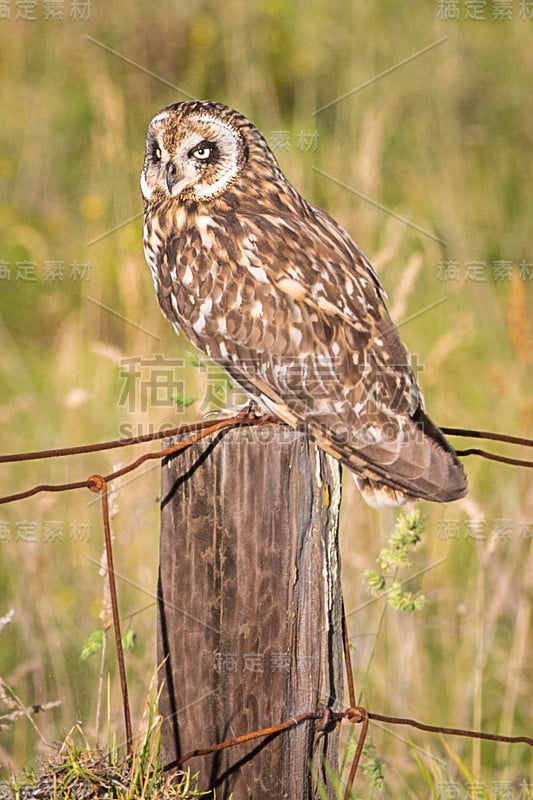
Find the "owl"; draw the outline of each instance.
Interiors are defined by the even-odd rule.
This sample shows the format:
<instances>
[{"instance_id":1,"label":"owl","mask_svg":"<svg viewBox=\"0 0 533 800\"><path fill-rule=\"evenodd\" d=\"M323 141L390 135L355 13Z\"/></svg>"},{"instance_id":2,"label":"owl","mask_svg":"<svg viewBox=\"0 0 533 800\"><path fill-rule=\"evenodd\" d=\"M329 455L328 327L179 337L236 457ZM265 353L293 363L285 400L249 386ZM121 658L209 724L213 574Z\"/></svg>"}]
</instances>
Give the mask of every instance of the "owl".
<instances>
[{"instance_id":1,"label":"owl","mask_svg":"<svg viewBox=\"0 0 533 800\"><path fill-rule=\"evenodd\" d=\"M302 429L320 446L351 470L364 497L372 505L395 504L418 498L444 503L466 495L466 476L451 446L425 413L423 399L406 350L386 309L385 293L369 260L331 216L303 198L285 177L260 131L244 116L221 103L192 101L173 104L160 111L149 123L141 184L144 207L144 249L161 309L171 323L231 376L266 412L294 428Z\"/></svg>"}]
</instances>

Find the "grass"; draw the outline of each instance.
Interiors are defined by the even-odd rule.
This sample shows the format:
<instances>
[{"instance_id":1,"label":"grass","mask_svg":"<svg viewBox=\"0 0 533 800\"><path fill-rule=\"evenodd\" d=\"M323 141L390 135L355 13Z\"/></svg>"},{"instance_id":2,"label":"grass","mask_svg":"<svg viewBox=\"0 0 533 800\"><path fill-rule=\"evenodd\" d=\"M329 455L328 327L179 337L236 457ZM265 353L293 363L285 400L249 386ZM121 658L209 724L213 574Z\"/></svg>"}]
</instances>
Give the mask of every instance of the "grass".
<instances>
[{"instance_id":1,"label":"grass","mask_svg":"<svg viewBox=\"0 0 533 800\"><path fill-rule=\"evenodd\" d=\"M141 211L138 183L145 127L155 111L183 95L103 48L103 44L197 97L224 100L250 116L272 144L278 131L288 133L290 147L276 153L291 182L342 222L373 260L390 295L390 307L408 345L424 369L420 376L430 414L440 424L531 434L533 424L531 295L533 291L531 190L533 111L529 98L533 66L531 21L519 19L517 6L510 22L476 21L441 22L434 2L414 10L410 4L266 1L144 5L121 0L109 6L94 3L89 21L45 21L40 6L35 23L0 19L2 126L0 132L0 259L12 274L0 284L1 451L22 451L101 440L198 418L219 378L187 361L188 344L160 317L142 254L140 219L111 231ZM361 697L370 709L441 723L512 733L531 731L531 620L533 493L527 471L466 459L471 489L468 499L447 507L422 506L427 528L411 568L428 603L420 613L407 617L378 599L370 603L362 582L394 528L393 515L364 508L347 479L342 522L343 578ZM26 704L63 701L35 720L41 736L25 719L0 732L0 758L7 773L53 751L53 744L78 723L90 742L105 741L106 724L121 729L113 647L81 661L79 656L94 630L105 627L106 599L98 565L102 552L99 507L88 491L42 496L1 508L0 577L4 613L14 606L15 618L2 634L0 672ZM117 487L113 524L121 606L124 630L136 633L135 645L127 654L131 702L136 717L142 715L148 675L153 674L158 515L158 469L150 466ZM481 745L375 728L371 737L378 757L386 761L384 796L419 797L440 779L466 781L458 762L478 781L533 781L531 753L524 747ZM132 407L119 403L125 387L124 359L159 355L184 361L174 393L188 402L141 407L140 383L134 385ZM2 467L2 493L17 491L46 480L61 482L106 472L135 454L125 452ZM444 36L431 50L320 113L313 112ZM100 675L110 680L109 711L96 715ZM314 166L393 211L389 215L319 173ZM36 265L36 281L16 280L17 261ZM439 263L455 262L460 279L440 280ZM493 270L499 261L512 261L511 278L494 280ZM50 262L63 263L63 281L44 280ZM299 136L317 131L316 150L298 147ZM472 262L478 262L486 281L466 280ZM92 265L77 279L73 264ZM405 217L431 236L401 222L394 214ZM370 796L371 788L363 781L357 795ZM504 521L511 524L510 539L502 534Z\"/></svg>"},{"instance_id":2,"label":"grass","mask_svg":"<svg viewBox=\"0 0 533 800\"><path fill-rule=\"evenodd\" d=\"M199 791L197 787L198 776L185 771L169 776L162 770L159 758L160 744L160 720L154 715L151 724L137 743L130 757L118 751L107 752L91 748L80 731L71 731L51 759L40 765L35 772L22 774L0 787L0 799L5 800L19 800L36 797L52 800L79 800L103 797L119 800L192 800L212 794ZM156 708L152 708L150 715L154 714Z\"/></svg>"}]
</instances>

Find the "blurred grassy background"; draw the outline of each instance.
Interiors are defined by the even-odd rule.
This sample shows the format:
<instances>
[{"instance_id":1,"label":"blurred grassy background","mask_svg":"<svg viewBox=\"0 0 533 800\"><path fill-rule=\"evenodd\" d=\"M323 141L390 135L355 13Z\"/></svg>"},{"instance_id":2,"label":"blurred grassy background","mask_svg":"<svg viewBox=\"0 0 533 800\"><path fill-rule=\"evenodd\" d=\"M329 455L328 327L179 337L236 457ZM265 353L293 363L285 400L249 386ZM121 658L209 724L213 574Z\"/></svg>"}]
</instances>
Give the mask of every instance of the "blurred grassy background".
<instances>
[{"instance_id":1,"label":"blurred grassy background","mask_svg":"<svg viewBox=\"0 0 533 800\"><path fill-rule=\"evenodd\" d=\"M124 389L124 358L182 358L189 348L160 316L142 251L139 180L147 122L160 107L189 96L226 102L252 118L271 143L287 176L301 192L338 218L374 262L389 293L391 310L404 338L424 369L420 376L431 415L439 424L529 434L533 433L533 329L530 312L533 296L533 103L533 19L524 18L515 0L508 20L494 19L495 4L485 3L485 20L465 19L468 3L458 2L460 20L442 20L443 3L298 1L153 3L94 1L83 19L72 19L70 0L64 3L63 19L46 19L46 0L35 0L35 20L16 20L18 4L12 1L10 19L0 19L2 125L0 129L0 301L1 451L12 452L99 441L198 418L213 380L210 371L183 366L184 395L197 401L184 410L163 405L140 410L137 384L133 384L134 409L119 403ZM342 531L343 575L358 684L369 709L444 724L531 735L531 636L533 492L529 473L470 458L466 462L471 488L468 499L445 508L422 504L428 530L411 572L426 571L409 584L428 595L427 608L411 617L385 609L385 600L369 603L360 579L393 529L394 514L366 509L347 480ZM98 503L85 490L57 496L46 494L0 509L0 615L15 606L16 617L0 636L0 673L27 704L63 699L63 706L36 719L40 735L24 720L0 732L0 759L6 768L19 768L78 722L93 740L105 741L106 725L120 731L120 706L113 647L109 646L103 673L111 676L110 710L94 729L100 656L79 660L91 631L100 628L104 586L97 566L103 548ZM147 467L118 486L113 522L122 613L137 638L127 657L132 705L138 720L153 671L158 527L158 468ZM372 727L374 745L387 764L385 797L437 796L450 781L481 781L494 796L497 782L533 783L531 753L523 746L495 746ZM37 483L84 479L134 455L126 452L2 467L2 495ZM370 79L435 42L433 48L376 81ZM394 212L391 216L353 193L358 191ZM314 115L317 109L369 82L367 86ZM354 192L321 175L314 167L353 188ZM430 235L403 223L393 214L402 215ZM369 796L363 780L358 795Z\"/></svg>"}]
</instances>

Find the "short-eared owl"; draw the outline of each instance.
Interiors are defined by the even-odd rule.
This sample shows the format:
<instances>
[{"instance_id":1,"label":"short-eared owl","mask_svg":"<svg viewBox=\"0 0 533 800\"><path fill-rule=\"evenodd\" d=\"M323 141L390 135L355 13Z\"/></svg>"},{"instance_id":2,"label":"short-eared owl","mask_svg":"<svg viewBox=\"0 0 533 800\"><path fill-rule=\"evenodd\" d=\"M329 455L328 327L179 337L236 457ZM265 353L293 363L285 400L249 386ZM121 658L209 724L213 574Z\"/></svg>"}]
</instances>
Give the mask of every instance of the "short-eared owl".
<instances>
[{"instance_id":1,"label":"short-eared owl","mask_svg":"<svg viewBox=\"0 0 533 800\"><path fill-rule=\"evenodd\" d=\"M450 445L423 411L423 400L406 352L384 304L384 291L369 261L334 219L302 198L282 173L262 134L243 115L221 104L210 102L183 102L166 107L149 124L141 185L144 202L144 247L162 312L271 414L293 427L300 426L322 447L351 469L366 500L373 505L402 502L406 497L445 502L462 497L467 491L466 477Z\"/></svg>"}]
</instances>

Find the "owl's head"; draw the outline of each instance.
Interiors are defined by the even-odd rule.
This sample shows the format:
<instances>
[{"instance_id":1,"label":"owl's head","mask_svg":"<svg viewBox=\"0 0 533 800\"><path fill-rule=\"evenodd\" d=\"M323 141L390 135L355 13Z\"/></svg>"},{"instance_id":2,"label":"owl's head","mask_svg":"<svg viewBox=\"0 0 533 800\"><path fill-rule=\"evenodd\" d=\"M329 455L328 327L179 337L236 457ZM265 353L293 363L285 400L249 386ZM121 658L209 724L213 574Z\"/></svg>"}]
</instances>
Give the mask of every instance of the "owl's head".
<instances>
[{"instance_id":1,"label":"owl's head","mask_svg":"<svg viewBox=\"0 0 533 800\"><path fill-rule=\"evenodd\" d=\"M244 116L224 105L218 103L194 101L178 103L166 107L153 118L148 127L144 164L141 176L141 189L145 201L149 202L171 196L186 201L205 201L220 195L235 182L246 167L252 152L255 165L262 164L264 173L272 173L267 177L275 177L279 170L277 164L261 134Z\"/></svg>"}]
</instances>

